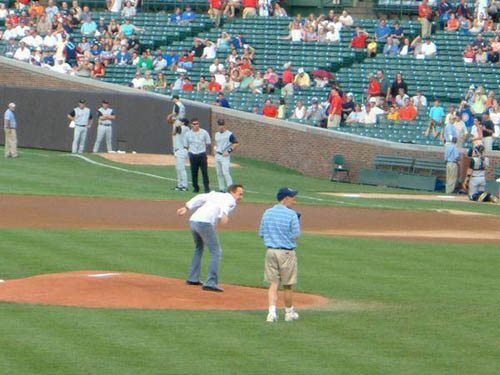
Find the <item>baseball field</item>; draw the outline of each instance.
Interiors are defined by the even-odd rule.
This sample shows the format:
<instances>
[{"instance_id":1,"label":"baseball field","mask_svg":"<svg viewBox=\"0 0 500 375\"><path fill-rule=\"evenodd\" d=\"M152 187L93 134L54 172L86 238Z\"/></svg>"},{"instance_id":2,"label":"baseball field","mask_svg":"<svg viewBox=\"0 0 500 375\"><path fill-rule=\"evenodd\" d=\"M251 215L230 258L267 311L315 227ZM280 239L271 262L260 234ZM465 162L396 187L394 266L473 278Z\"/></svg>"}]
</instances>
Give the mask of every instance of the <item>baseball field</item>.
<instances>
[{"instance_id":1,"label":"baseball field","mask_svg":"<svg viewBox=\"0 0 500 375\"><path fill-rule=\"evenodd\" d=\"M118 163L95 155L71 156L67 153L22 149L18 159L0 159L0 280L0 374L348 374L499 374L500 365L500 245L500 206L443 200L434 195L384 188L338 183L307 177L282 167L243 158L234 158L239 167L232 170L234 181L245 185L245 198L219 233L224 254L220 274L226 293L214 294L183 284L192 256L192 240L188 231L188 218L177 219L174 210L194 195L170 190L175 184L175 167ZM299 190L297 210L302 213L303 234L299 242L299 320L291 323L283 321L283 310L276 324L266 323L265 286L263 279L264 246L256 231L263 210L275 203L276 190L285 185ZM212 188L216 188L215 170L210 170ZM395 199L393 195L409 194L409 199ZM414 195L429 196L429 200L410 198Z\"/></svg>"}]
</instances>

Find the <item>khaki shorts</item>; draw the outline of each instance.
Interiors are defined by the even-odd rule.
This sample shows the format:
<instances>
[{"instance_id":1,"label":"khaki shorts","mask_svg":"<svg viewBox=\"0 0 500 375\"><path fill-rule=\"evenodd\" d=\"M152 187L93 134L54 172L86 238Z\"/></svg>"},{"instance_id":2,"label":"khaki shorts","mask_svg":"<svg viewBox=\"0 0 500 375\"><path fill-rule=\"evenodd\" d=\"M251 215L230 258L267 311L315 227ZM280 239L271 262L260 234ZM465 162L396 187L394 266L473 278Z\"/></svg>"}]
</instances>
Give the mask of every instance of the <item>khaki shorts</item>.
<instances>
[{"instance_id":1,"label":"khaki shorts","mask_svg":"<svg viewBox=\"0 0 500 375\"><path fill-rule=\"evenodd\" d=\"M268 249L266 253L264 277L265 281L269 283L280 283L283 285L292 285L297 283L297 260L295 251L274 249Z\"/></svg>"}]
</instances>

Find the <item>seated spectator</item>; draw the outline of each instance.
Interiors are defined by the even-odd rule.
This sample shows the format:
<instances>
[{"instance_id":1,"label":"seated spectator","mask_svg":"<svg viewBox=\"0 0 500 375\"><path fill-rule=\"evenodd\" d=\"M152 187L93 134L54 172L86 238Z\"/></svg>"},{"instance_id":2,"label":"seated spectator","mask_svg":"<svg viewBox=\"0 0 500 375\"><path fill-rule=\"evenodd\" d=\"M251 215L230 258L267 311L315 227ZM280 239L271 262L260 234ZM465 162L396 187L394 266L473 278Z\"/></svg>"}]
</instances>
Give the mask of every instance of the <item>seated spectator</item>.
<instances>
[{"instance_id":1,"label":"seated spectator","mask_svg":"<svg viewBox=\"0 0 500 375\"><path fill-rule=\"evenodd\" d=\"M244 46L248 44L248 43L245 37L244 36L243 32L239 32L237 36L232 38L231 42L234 48L237 50L244 48Z\"/></svg>"},{"instance_id":2,"label":"seated spectator","mask_svg":"<svg viewBox=\"0 0 500 375\"><path fill-rule=\"evenodd\" d=\"M208 85L209 85L208 81L207 81L205 76L201 76L199 81L197 84L197 90L198 92L207 91L208 89Z\"/></svg>"},{"instance_id":3,"label":"seated spectator","mask_svg":"<svg viewBox=\"0 0 500 375\"><path fill-rule=\"evenodd\" d=\"M36 29L31 29L33 30L30 30L28 35L21 39L22 43L23 41L27 47L31 49L35 49L42 46L43 44L43 39L38 35Z\"/></svg>"},{"instance_id":4,"label":"seated spectator","mask_svg":"<svg viewBox=\"0 0 500 375\"><path fill-rule=\"evenodd\" d=\"M8 23L6 24L6 28L2 35L0 39L5 40L3 41L8 41L11 39L15 39L18 37L17 33L12 24Z\"/></svg>"},{"instance_id":5,"label":"seated spectator","mask_svg":"<svg viewBox=\"0 0 500 375\"><path fill-rule=\"evenodd\" d=\"M472 47L476 49L481 49L489 47L489 45L488 41L484 39L482 34L480 32L476 37L476 38L472 43Z\"/></svg>"},{"instance_id":6,"label":"seated spectator","mask_svg":"<svg viewBox=\"0 0 500 375\"><path fill-rule=\"evenodd\" d=\"M344 26L349 27L353 26L353 24L354 22L352 17L348 14L347 10L343 10L341 15L339 18L339 20Z\"/></svg>"},{"instance_id":7,"label":"seated spectator","mask_svg":"<svg viewBox=\"0 0 500 375\"><path fill-rule=\"evenodd\" d=\"M296 105L291 117L292 119L296 119L301 120L305 118L307 109L303 105L303 104L302 100L298 99L296 102Z\"/></svg>"},{"instance_id":8,"label":"seated spectator","mask_svg":"<svg viewBox=\"0 0 500 375\"><path fill-rule=\"evenodd\" d=\"M95 78L104 77L105 73L105 68L103 64L100 60L96 60L91 72L90 76L93 78Z\"/></svg>"},{"instance_id":9,"label":"seated spectator","mask_svg":"<svg viewBox=\"0 0 500 375\"><path fill-rule=\"evenodd\" d=\"M257 14L258 0L243 0L243 8L242 18L244 19L252 17L255 17Z\"/></svg>"},{"instance_id":10,"label":"seated spectator","mask_svg":"<svg viewBox=\"0 0 500 375\"><path fill-rule=\"evenodd\" d=\"M221 69L223 70L218 70L214 75L216 82L219 83L223 88L225 85L227 80L226 77L227 74L225 69Z\"/></svg>"},{"instance_id":11,"label":"seated spectator","mask_svg":"<svg viewBox=\"0 0 500 375\"><path fill-rule=\"evenodd\" d=\"M354 110L350 113L345 122L348 123L364 123L365 121L366 112L363 111L360 105L356 103L354 107Z\"/></svg>"},{"instance_id":12,"label":"seated spectator","mask_svg":"<svg viewBox=\"0 0 500 375\"><path fill-rule=\"evenodd\" d=\"M52 71L68 75L75 75L75 72L68 63L65 62L64 59L57 59L55 62L54 66L50 68Z\"/></svg>"},{"instance_id":13,"label":"seated spectator","mask_svg":"<svg viewBox=\"0 0 500 375\"><path fill-rule=\"evenodd\" d=\"M413 51L413 49L410 43L410 42L409 38L404 38L402 45L400 49L399 53L401 56L405 56L411 54Z\"/></svg>"},{"instance_id":14,"label":"seated spectator","mask_svg":"<svg viewBox=\"0 0 500 375\"><path fill-rule=\"evenodd\" d=\"M154 80L153 79L149 70L146 70L144 74L144 76L142 80L142 85L141 89L148 91L153 91L155 86Z\"/></svg>"},{"instance_id":15,"label":"seated spectator","mask_svg":"<svg viewBox=\"0 0 500 375\"><path fill-rule=\"evenodd\" d=\"M278 83L279 78L277 74L273 71L273 68L269 67L266 72L264 76L264 85L267 93L274 93L276 87Z\"/></svg>"},{"instance_id":16,"label":"seated spectator","mask_svg":"<svg viewBox=\"0 0 500 375\"><path fill-rule=\"evenodd\" d=\"M317 42L319 41L318 34L317 34L313 25L309 24L309 25L304 26L303 30L304 32L304 41L307 42ZM328 37L326 37L327 39L328 42Z\"/></svg>"},{"instance_id":17,"label":"seated spectator","mask_svg":"<svg viewBox=\"0 0 500 375\"><path fill-rule=\"evenodd\" d=\"M102 36L108 29L108 25L106 25L105 20L103 17L100 17L98 22L97 25L97 30L96 35L98 35Z\"/></svg>"},{"instance_id":18,"label":"seated spectator","mask_svg":"<svg viewBox=\"0 0 500 375\"><path fill-rule=\"evenodd\" d=\"M25 62L29 62L31 57L31 52L24 42L20 41L19 47L14 54L13 58L17 60Z\"/></svg>"},{"instance_id":19,"label":"seated spectator","mask_svg":"<svg viewBox=\"0 0 500 375\"><path fill-rule=\"evenodd\" d=\"M412 100L415 107L417 107L417 109L422 109L427 107L428 103L426 97L423 95L421 90L417 90L416 93L416 95L412 97Z\"/></svg>"},{"instance_id":20,"label":"seated spectator","mask_svg":"<svg viewBox=\"0 0 500 375\"><path fill-rule=\"evenodd\" d=\"M400 108L399 111L399 119L409 121L414 120L416 119L418 114L417 109L413 104L413 102L410 98L406 98L405 101L405 106Z\"/></svg>"},{"instance_id":21,"label":"seated spectator","mask_svg":"<svg viewBox=\"0 0 500 375\"><path fill-rule=\"evenodd\" d=\"M82 35L87 36L94 36L97 30L97 26L90 16L88 16L82 24L80 31Z\"/></svg>"},{"instance_id":22,"label":"seated spectator","mask_svg":"<svg viewBox=\"0 0 500 375\"><path fill-rule=\"evenodd\" d=\"M139 54L142 48L140 41L138 39L137 34L133 33L130 38L129 42L128 43L128 52L132 55L135 51L135 53ZM127 41L127 37L123 34L123 39L121 40Z\"/></svg>"},{"instance_id":23,"label":"seated spectator","mask_svg":"<svg viewBox=\"0 0 500 375\"><path fill-rule=\"evenodd\" d=\"M183 86L184 86L185 80L186 77L184 73L180 73L180 74L176 81L173 81L175 82L171 84L171 87L172 91L178 91L182 90Z\"/></svg>"},{"instance_id":24,"label":"seated spectator","mask_svg":"<svg viewBox=\"0 0 500 375\"><path fill-rule=\"evenodd\" d=\"M4 21L8 14L8 10L5 3L1 3L0 6L0 21Z\"/></svg>"},{"instance_id":25,"label":"seated spectator","mask_svg":"<svg viewBox=\"0 0 500 375\"><path fill-rule=\"evenodd\" d=\"M393 121L398 120L399 118L399 112L400 110L397 104L392 104L394 105L389 106L389 110L387 114L387 119Z\"/></svg>"},{"instance_id":26,"label":"seated spectator","mask_svg":"<svg viewBox=\"0 0 500 375\"><path fill-rule=\"evenodd\" d=\"M118 65L124 66L125 65L129 65L131 62L131 56L126 47L124 45L116 56L115 59L115 64Z\"/></svg>"},{"instance_id":27,"label":"seated spectator","mask_svg":"<svg viewBox=\"0 0 500 375\"><path fill-rule=\"evenodd\" d=\"M232 92L237 88L236 86L236 82L231 78L230 74L226 73L224 75L225 80L223 85L222 86L222 90L226 92Z\"/></svg>"},{"instance_id":28,"label":"seated spectator","mask_svg":"<svg viewBox=\"0 0 500 375\"><path fill-rule=\"evenodd\" d=\"M77 65L74 70L76 75L82 77L90 77L91 75L92 67L90 63L89 62L88 58L84 57L79 60ZM51 65L49 61L44 59L44 64ZM53 66L53 62L52 60L52 64Z\"/></svg>"},{"instance_id":29,"label":"seated spectator","mask_svg":"<svg viewBox=\"0 0 500 375\"><path fill-rule=\"evenodd\" d=\"M303 68L299 68L297 74L294 79L294 89L302 89L310 87L310 79L309 74L305 72Z\"/></svg>"},{"instance_id":30,"label":"seated spectator","mask_svg":"<svg viewBox=\"0 0 500 375\"><path fill-rule=\"evenodd\" d=\"M176 70L179 59L179 55L176 54L174 50L170 50L168 55L164 58L167 62L167 68L171 69L172 70Z\"/></svg>"},{"instance_id":31,"label":"seated spectator","mask_svg":"<svg viewBox=\"0 0 500 375\"><path fill-rule=\"evenodd\" d=\"M179 7L175 7L174 12L170 17L169 20L170 23L181 23L182 21L182 17L181 10Z\"/></svg>"},{"instance_id":32,"label":"seated spectator","mask_svg":"<svg viewBox=\"0 0 500 375\"><path fill-rule=\"evenodd\" d=\"M261 94L263 90L264 86L264 78L263 78L261 73L260 72L256 72L253 80L250 84L249 87L251 91L255 94Z\"/></svg>"},{"instance_id":33,"label":"seated spectator","mask_svg":"<svg viewBox=\"0 0 500 375\"><path fill-rule=\"evenodd\" d=\"M29 8L29 10L28 12L31 18L36 19L38 19L45 11L44 6L41 4L39 0L34 0L32 4Z\"/></svg>"},{"instance_id":34,"label":"seated spectator","mask_svg":"<svg viewBox=\"0 0 500 375\"><path fill-rule=\"evenodd\" d=\"M470 34L470 30L472 27L472 23L470 19L466 16L458 16L459 22L459 31L466 35L468 35Z\"/></svg>"},{"instance_id":35,"label":"seated spectator","mask_svg":"<svg viewBox=\"0 0 500 375\"><path fill-rule=\"evenodd\" d=\"M466 48L463 53L463 61L466 63L473 63L475 58L475 53L471 45L467 45Z\"/></svg>"},{"instance_id":36,"label":"seated spectator","mask_svg":"<svg viewBox=\"0 0 500 375\"><path fill-rule=\"evenodd\" d=\"M368 104L365 109L366 115L364 118L364 123L368 125L375 125L378 121L380 116L386 113L385 112L385 111L377 106L377 102L376 98L372 97L371 99L370 97Z\"/></svg>"},{"instance_id":37,"label":"seated spectator","mask_svg":"<svg viewBox=\"0 0 500 375\"><path fill-rule=\"evenodd\" d=\"M398 91L398 95L396 95L395 100L396 104L400 107L402 107L406 106L406 100L410 98L409 97L406 93L404 89L405 88L399 88Z\"/></svg>"},{"instance_id":38,"label":"seated spectator","mask_svg":"<svg viewBox=\"0 0 500 375\"><path fill-rule=\"evenodd\" d=\"M375 57L377 53L377 43L375 39L370 39L367 46L367 57Z\"/></svg>"},{"instance_id":39,"label":"seated spectator","mask_svg":"<svg viewBox=\"0 0 500 375\"><path fill-rule=\"evenodd\" d=\"M281 6L277 0L274 4L273 15L276 17L287 17L287 11L282 7Z\"/></svg>"},{"instance_id":40,"label":"seated spectator","mask_svg":"<svg viewBox=\"0 0 500 375\"><path fill-rule=\"evenodd\" d=\"M493 106L497 103L497 99L495 97L495 93L493 90L489 90L485 104L486 108L486 111L490 111Z\"/></svg>"},{"instance_id":41,"label":"seated spectator","mask_svg":"<svg viewBox=\"0 0 500 375\"><path fill-rule=\"evenodd\" d=\"M440 106L439 99L435 98L433 107L430 109L429 114L430 120L427 128L424 133L424 136L427 137L432 133L436 139L440 134L443 126L443 122L445 115L444 109Z\"/></svg>"},{"instance_id":42,"label":"seated spectator","mask_svg":"<svg viewBox=\"0 0 500 375\"><path fill-rule=\"evenodd\" d=\"M159 90L163 91L167 89L168 84L164 77L164 75L162 72L158 72L156 77L155 84L155 90Z\"/></svg>"},{"instance_id":43,"label":"seated spectator","mask_svg":"<svg viewBox=\"0 0 500 375\"><path fill-rule=\"evenodd\" d=\"M205 45L201 59L205 59L212 60L216 57L217 49L217 48L216 44L208 40L200 40L201 43Z\"/></svg>"},{"instance_id":44,"label":"seated spectator","mask_svg":"<svg viewBox=\"0 0 500 375\"><path fill-rule=\"evenodd\" d=\"M162 54L161 51L159 52L153 60L152 66L155 71L161 71L167 68L167 63L166 59L164 59Z\"/></svg>"},{"instance_id":45,"label":"seated spectator","mask_svg":"<svg viewBox=\"0 0 500 375\"><path fill-rule=\"evenodd\" d=\"M208 85L208 91L213 92L220 92L222 89L221 85L217 82L216 81L215 76L211 76L211 79Z\"/></svg>"},{"instance_id":46,"label":"seated spectator","mask_svg":"<svg viewBox=\"0 0 500 375\"><path fill-rule=\"evenodd\" d=\"M381 19L378 26L376 27L374 36L376 41L379 42L385 42L388 37L389 37L391 32L391 28L386 25L386 21L383 19Z\"/></svg>"},{"instance_id":47,"label":"seated spectator","mask_svg":"<svg viewBox=\"0 0 500 375\"><path fill-rule=\"evenodd\" d=\"M479 145L483 145L483 129L481 121L478 117L474 117L473 122L473 126L472 126L470 134L472 142L473 147L475 147Z\"/></svg>"},{"instance_id":48,"label":"seated spectator","mask_svg":"<svg viewBox=\"0 0 500 375\"><path fill-rule=\"evenodd\" d=\"M331 24L328 28L327 27L328 31L325 36L326 42L331 43L333 43L340 42L341 38L340 31L335 25Z\"/></svg>"},{"instance_id":49,"label":"seated spectator","mask_svg":"<svg viewBox=\"0 0 500 375\"><path fill-rule=\"evenodd\" d=\"M262 115L261 111L260 110L259 105L255 104L252 107L251 113L255 115Z\"/></svg>"},{"instance_id":50,"label":"seated spectator","mask_svg":"<svg viewBox=\"0 0 500 375\"><path fill-rule=\"evenodd\" d=\"M217 96L217 97L216 101L212 103L214 105L226 108L231 108L229 101L226 99L224 93L220 92Z\"/></svg>"},{"instance_id":51,"label":"seated spectator","mask_svg":"<svg viewBox=\"0 0 500 375\"><path fill-rule=\"evenodd\" d=\"M356 27L356 34L352 39L349 44L350 49L351 48L362 49L366 48L366 41L369 35L366 31L362 30L360 27Z\"/></svg>"},{"instance_id":52,"label":"seated spectator","mask_svg":"<svg viewBox=\"0 0 500 375\"><path fill-rule=\"evenodd\" d=\"M278 37L278 40L290 40L293 42L300 42L304 40L304 33L300 24L296 22L295 21L292 25L292 26L288 35L284 37Z\"/></svg>"},{"instance_id":53,"label":"seated spectator","mask_svg":"<svg viewBox=\"0 0 500 375\"><path fill-rule=\"evenodd\" d=\"M421 55L417 56L417 58L427 58L434 57L436 54L437 50L436 45L432 42L430 38L426 38L424 42L421 47Z\"/></svg>"},{"instance_id":54,"label":"seated spectator","mask_svg":"<svg viewBox=\"0 0 500 375\"><path fill-rule=\"evenodd\" d=\"M194 57L187 51L189 50L184 50L182 55L179 57L178 64L178 69L183 69L184 71L188 71L192 69L194 61Z\"/></svg>"},{"instance_id":55,"label":"seated spectator","mask_svg":"<svg viewBox=\"0 0 500 375\"><path fill-rule=\"evenodd\" d=\"M475 57L475 62L477 63L484 64L488 62L488 54L486 49L480 49L476 52Z\"/></svg>"},{"instance_id":56,"label":"seated spectator","mask_svg":"<svg viewBox=\"0 0 500 375\"><path fill-rule=\"evenodd\" d=\"M147 51L143 51L142 55L141 56L137 65L138 68L143 69L152 70L153 68L153 63L152 59L150 55L148 55Z\"/></svg>"},{"instance_id":57,"label":"seated spectator","mask_svg":"<svg viewBox=\"0 0 500 375\"><path fill-rule=\"evenodd\" d=\"M397 55L399 52L399 44L395 42L395 40L391 37L389 37L385 46L384 45L383 54L386 55Z\"/></svg>"},{"instance_id":58,"label":"seated spectator","mask_svg":"<svg viewBox=\"0 0 500 375\"><path fill-rule=\"evenodd\" d=\"M232 46L231 42L231 38L227 32L223 31L221 34L221 36L217 39L217 43L216 43L218 52L219 51L225 51L229 50Z\"/></svg>"},{"instance_id":59,"label":"seated spectator","mask_svg":"<svg viewBox=\"0 0 500 375\"><path fill-rule=\"evenodd\" d=\"M182 86L182 91L193 91L194 88L189 78L187 77L186 77Z\"/></svg>"},{"instance_id":60,"label":"seated spectator","mask_svg":"<svg viewBox=\"0 0 500 375\"><path fill-rule=\"evenodd\" d=\"M128 0L127 2L126 0L125 5L121 11L121 16L125 18L131 18L135 16L136 14L136 9Z\"/></svg>"},{"instance_id":61,"label":"seated spectator","mask_svg":"<svg viewBox=\"0 0 500 375\"><path fill-rule=\"evenodd\" d=\"M114 62L115 56L114 57L112 50L111 52L111 47L109 44L105 44L104 47L104 48L100 55L100 59L102 63L106 66Z\"/></svg>"},{"instance_id":62,"label":"seated spectator","mask_svg":"<svg viewBox=\"0 0 500 375\"><path fill-rule=\"evenodd\" d=\"M147 31L144 28L138 27L130 23L130 19L129 18L125 18L123 23L120 27L120 32L122 33L128 38L134 33L139 32L143 32Z\"/></svg>"},{"instance_id":63,"label":"seated spectator","mask_svg":"<svg viewBox=\"0 0 500 375\"><path fill-rule=\"evenodd\" d=\"M274 104L273 106L271 99L266 99L264 105L262 109L262 115L267 117L276 118L278 114L278 110Z\"/></svg>"},{"instance_id":64,"label":"seated spectator","mask_svg":"<svg viewBox=\"0 0 500 375\"><path fill-rule=\"evenodd\" d=\"M460 23L456 18L454 13L451 13L450 15L450 19L448 20L444 29L447 31L455 31L459 29L460 25Z\"/></svg>"},{"instance_id":65,"label":"seated spectator","mask_svg":"<svg viewBox=\"0 0 500 375\"><path fill-rule=\"evenodd\" d=\"M73 0L71 8L70 7L69 12L72 12L76 18L80 21L82 18L81 16L82 12L82 8L79 6L78 1L79 0ZM65 7L67 8L67 3ZM62 4L61 5L62 7Z\"/></svg>"},{"instance_id":66,"label":"seated spectator","mask_svg":"<svg viewBox=\"0 0 500 375\"><path fill-rule=\"evenodd\" d=\"M209 71L211 74L215 74L217 72L223 71L225 67L224 66L217 57L213 61L213 62L209 67Z\"/></svg>"},{"instance_id":67,"label":"seated spectator","mask_svg":"<svg viewBox=\"0 0 500 375\"><path fill-rule=\"evenodd\" d=\"M186 5L184 12L182 14L181 19L182 23L191 23L195 21L197 17L195 12L193 12L191 7L190 5Z\"/></svg>"},{"instance_id":68,"label":"seated spectator","mask_svg":"<svg viewBox=\"0 0 500 375\"><path fill-rule=\"evenodd\" d=\"M6 47L5 46L5 51L4 53L6 57L13 58L16 52L19 47L15 39L16 38L10 38Z\"/></svg>"},{"instance_id":69,"label":"seated spectator","mask_svg":"<svg viewBox=\"0 0 500 375\"><path fill-rule=\"evenodd\" d=\"M325 120L326 116L324 109L319 105L319 102L317 98L313 98L311 101L311 105L307 110L305 117L305 119L318 122L318 123L324 120Z\"/></svg>"}]
</instances>

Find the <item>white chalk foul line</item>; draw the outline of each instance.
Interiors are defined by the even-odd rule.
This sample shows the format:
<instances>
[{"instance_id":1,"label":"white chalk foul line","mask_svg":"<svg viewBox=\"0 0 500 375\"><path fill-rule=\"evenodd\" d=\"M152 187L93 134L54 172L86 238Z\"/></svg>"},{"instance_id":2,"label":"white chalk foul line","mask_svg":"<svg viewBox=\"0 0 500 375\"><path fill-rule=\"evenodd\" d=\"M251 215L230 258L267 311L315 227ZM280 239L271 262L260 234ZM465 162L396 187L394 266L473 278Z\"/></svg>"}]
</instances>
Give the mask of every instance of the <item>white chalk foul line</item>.
<instances>
[{"instance_id":1,"label":"white chalk foul line","mask_svg":"<svg viewBox=\"0 0 500 375\"><path fill-rule=\"evenodd\" d=\"M104 167L120 171L125 172L141 175L154 178L176 182L178 180L170 178L153 174L149 173L132 170L127 169L102 163L93 160L82 155L74 154L71 155L71 156L79 158L89 163L103 167Z\"/></svg>"},{"instance_id":2,"label":"white chalk foul line","mask_svg":"<svg viewBox=\"0 0 500 375\"><path fill-rule=\"evenodd\" d=\"M120 273L104 273L102 274L95 274L87 275L90 277L99 278L106 277L110 277L120 275Z\"/></svg>"}]
</instances>

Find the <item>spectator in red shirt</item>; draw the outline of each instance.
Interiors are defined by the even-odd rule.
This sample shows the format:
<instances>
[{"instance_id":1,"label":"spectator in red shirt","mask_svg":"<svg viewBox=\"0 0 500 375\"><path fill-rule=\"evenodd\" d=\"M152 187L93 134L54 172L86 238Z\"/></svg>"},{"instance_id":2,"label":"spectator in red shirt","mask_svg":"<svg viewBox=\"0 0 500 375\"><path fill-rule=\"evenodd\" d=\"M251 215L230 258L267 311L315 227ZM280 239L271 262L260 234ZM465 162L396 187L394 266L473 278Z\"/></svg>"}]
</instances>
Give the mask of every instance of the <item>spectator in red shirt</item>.
<instances>
[{"instance_id":1,"label":"spectator in red shirt","mask_svg":"<svg viewBox=\"0 0 500 375\"><path fill-rule=\"evenodd\" d=\"M330 94L330 105L328 113L328 123L327 127L330 128L335 127L333 128L339 127L341 119L342 111L342 107L343 101L336 87L332 87Z\"/></svg>"},{"instance_id":2,"label":"spectator in red shirt","mask_svg":"<svg viewBox=\"0 0 500 375\"><path fill-rule=\"evenodd\" d=\"M292 71L290 69L291 64L292 63L288 62L284 64L284 69L281 77L282 89L281 91L283 95L293 95L294 92L293 85L294 76Z\"/></svg>"},{"instance_id":3,"label":"spectator in red shirt","mask_svg":"<svg viewBox=\"0 0 500 375\"><path fill-rule=\"evenodd\" d=\"M216 81L215 76L213 76L212 75L211 80L208 85L208 91L213 92L218 92L222 91L222 89L221 85L217 82Z\"/></svg>"},{"instance_id":4,"label":"spectator in red shirt","mask_svg":"<svg viewBox=\"0 0 500 375\"><path fill-rule=\"evenodd\" d=\"M221 19L223 9L224 5L223 4L223 0L209 0L210 5L209 9L211 18L215 21L215 27L219 27Z\"/></svg>"},{"instance_id":5,"label":"spectator in red shirt","mask_svg":"<svg viewBox=\"0 0 500 375\"><path fill-rule=\"evenodd\" d=\"M421 4L418 8L418 19L422 26L421 33L422 38L426 38L430 37L432 26L431 20L432 16L432 10L428 4L428 0L422 0Z\"/></svg>"},{"instance_id":6,"label":"spectator in red shirt","mask_svg":"<svg viewBox=\"0 0 500 375\"><path fill-rule=\"evenodd\" d=\"M256 10L258 5L258 0L243 0L243 5L244 9L242 15L243 19L251 17L255 17L257 14Z\"/></svg>"},{"instance_id":7,"label":"spectator in red shirt","mask_svg":"<svg viewBox=\"0 0 500 375\"><path fill-rule=\"evenodd\" d=\"M182 91L193 91L193 86L190 80L186 77L184 81L184 83L182 87Z\"/></svg>"},{"instance_id":8,"label":"spectator in red shirt","mask_svg":"<svg viewBox=\"0 0 500 375\"><path fill-rule=\"evenodd\" d=\"M272 103L271 99L267 99L266 98L265 103L262 109L262 115L266 116L267 117L276 118L278 113L277 107L274 105Z\"/></svg>"},{"instance_id":9,"label":"spectator in red shirt","mask_svg":"<svg viewBox=\"0 0 500 375\"><path fill-rule=\"evenodd\" d=\"M105 74L105 70L104 66L101 61L97 60L96 60L95 64L92 69L91 72L91 77L94 78L99 77L103 77Z\"/></svg>"},{"instance_id":10,"label":"spectator in red shirt","mask_svg":"<svg viewBox=\"0 0 500 375\"><path fill-rule=\"evenodd\" d=\"M369 74L368 77L369 82L368 87L368 100L372 97L376 97L376 98L380 97L381 93L381 87L380 83L376 80L373 74Z\"/></svg>"},{"instance_id":11,"label":"spectator in red shirt","mask_svg":"<svg viewBox=\"0 0 500 375\"><path fill-rule=\"evenodd\" d=\"M366 41L369 36L367 32L363 30L359 27L357 27L356 30L356 36L354 36L350 42L349 47L351 48L362 49L366 48Z\"/></svg>"},{"instance_id":12,"label":"spectator in red shirt","mask_svg":"<svg viewBox=\"0 0 500 375\"><path fill-rule=\"evenodd\" d=\"M406 98L408 99L405 99L405 106L400 108L399 112L399 116L398 116L400 120L407 120L405 121L415 120L417 116L417 110L412 101L410 98Z\"/></svg>"}]
</instances>

